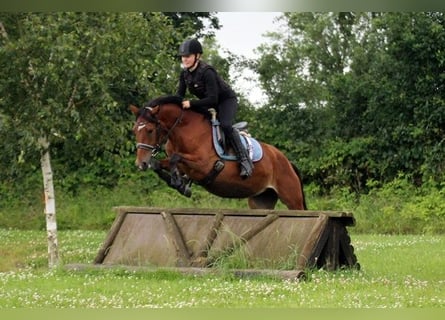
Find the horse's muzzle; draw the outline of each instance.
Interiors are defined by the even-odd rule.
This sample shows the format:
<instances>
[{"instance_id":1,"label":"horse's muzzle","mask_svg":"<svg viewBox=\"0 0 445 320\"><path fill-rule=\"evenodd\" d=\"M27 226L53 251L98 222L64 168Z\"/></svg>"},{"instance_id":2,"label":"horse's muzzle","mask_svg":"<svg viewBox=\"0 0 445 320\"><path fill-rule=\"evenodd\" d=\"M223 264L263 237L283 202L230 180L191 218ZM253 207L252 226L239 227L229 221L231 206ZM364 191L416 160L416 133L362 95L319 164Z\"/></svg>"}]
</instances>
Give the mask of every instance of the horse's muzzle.
<instances>
[{"instance_id":1,"label":"horse's muzzle","mask_svg":"<svg viewBox=\"0 0 445 320\"><path fill-rule=\"evenodd\" d=\"M141 162L137 164L138 169L141 171L145 171L150 168L150 165L146 162Z\"/></svg>"},{"instance_id":2,"label":"horse's muzzle","mask_svg":"<svg viewBox=\"0 0 445 320\"><path fill-rule=\"evenodd\" d=\"M137 143L137 155L136 166L137 166L139 170L144 171L152 167L151 162L154 156L158 153L160 149L159 145L152 145L141 143Z\"/></svg>"}]
</instances>

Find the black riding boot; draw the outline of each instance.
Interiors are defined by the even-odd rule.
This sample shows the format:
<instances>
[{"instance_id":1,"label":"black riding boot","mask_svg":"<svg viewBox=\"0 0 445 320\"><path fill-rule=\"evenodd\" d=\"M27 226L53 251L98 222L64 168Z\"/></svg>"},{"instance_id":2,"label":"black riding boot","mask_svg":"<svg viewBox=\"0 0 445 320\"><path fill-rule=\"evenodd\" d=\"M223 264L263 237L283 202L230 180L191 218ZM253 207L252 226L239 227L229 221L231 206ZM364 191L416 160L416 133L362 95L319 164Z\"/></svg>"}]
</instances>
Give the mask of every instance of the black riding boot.
<instances>
[{"instance_id":1,"label":"black riding boot","mask_svg":"<svg viewBox=\"0 0 445 320\"><path fill-rule=\"evenodd\" d=\"M244 147L243 147L239 133L234 129L232 129L232 133L230 137L230 141L238 159L240 163L240 175L244 180L252 175L253 165L253 164Z\"/></svg>"}]
</instances>

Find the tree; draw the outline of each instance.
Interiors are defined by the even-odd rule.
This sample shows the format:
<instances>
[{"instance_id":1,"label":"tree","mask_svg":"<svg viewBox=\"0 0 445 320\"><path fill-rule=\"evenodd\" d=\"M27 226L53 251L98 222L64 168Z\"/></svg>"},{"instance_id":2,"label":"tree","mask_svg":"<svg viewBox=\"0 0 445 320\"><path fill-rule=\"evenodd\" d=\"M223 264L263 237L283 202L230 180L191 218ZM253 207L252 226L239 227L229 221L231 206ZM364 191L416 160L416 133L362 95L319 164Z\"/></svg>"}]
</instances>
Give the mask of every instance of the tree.
<instances>
[{"instance_id":1,"label":"tree","mask_svg":"<svg viewBox=\"0 0 445 320\"><path fill-rule=\"evenodd\" d=\"M370 84L371 92L367 109L368 132L374 132L382 148L382 161L386 168L386 175L395 176L399 171L409 173L413 176L416 183L421 183L423 179L433 177L440 182L445 172L445 147L443 143L445 139L444 123L445 101L442 94L445 84L443 72L445 60L445 14L422 12L418 13L386 13L374 18L370 44L379 49L374 60L369 67Z\"/></svg>"},{"instance_id":2,"label":"tree","mask_svg":"<svg viewBox=\"0 0 445 320\"><path fill-rule=\"evenodd\" d=\"M8 140L2 142L12 158L21 158L20 162L12 161L12 167L24 166L28 162L35 163L35 153L41 151L41 165L45 183L46 199L54 199L52 183L51 164L48 152L55 146L56 155L67 153L82 164L86 161L99 161L103 157L116 153L126 154L129 150L126 143L127 125L121 123L127 120L122 115L127 106L116 100L116 92L138 92L140 100L146 100L149 95L161 95L161 79L172 77L171 59L165 50L174 31L163 14L152 14L149 22L139 13L88 13L58 12L54 13L27 13L22 14L2 13L0 17L2 24L2 36L0 51L0 63L3 75L0 80L2 131L13 131L9 138L21 138L14 141ZM49 250L57 249L57 237L55 231L55 204L50 204L46 207ZM50 256L50 266L57 265L57 254L53 252ZM156 79L150 78L154 71L161 76ZM76 150L66 150L72 146Z\"/></svg>"},{"instance_id":3,"label":"tree","mask_svg":"<svg viewBox=\"0 0 445 320\"><path fill-rule=\"evenodd\" d=\"M178 30L181 37L178 41L183 41L183 38L189 37L194 35L198 38L206 36L207 37L212 37L214 34L213 29L220 29L219 21L216 16L216 12L163 12L164 15L170 19L175 30ZM206 27L205 21L209 24Z\"/></svg>"},{"instance_id":4,"label":"tree","mask_svg":"<svg viewBox=\"0 0 445 320\"><path fill-rule=\"evenodd\" d=\"M277 122L271 126L265 121L266 131L294 157L302 159L303 170L311 179L327 188L333 185L348 186L357 191L365 190L367 181L371 179L383 182L392 180L401 172L411 175L418 185L425 178L433 177L440 182L444 174L444 101L442 91L444 84L443 74L445 25L443 13L341 13L285 13L282 19L287 23L288 31L281 34L272 34L270 43L259 48L262 54L254 68L260 75L261 84L269 96L270 103L267 107L267 116Z\"/></svg>"},{"instance_id":5,"label":"tree","mask_svg":"<svg viewBox=\"0 0 445 320\"><path fill-rule=\"evenodd\" d=\"M269 99L269 103L262 119L263 132L267 133L267 140L281 148L302 167L306 175L310 179L320 182L318 175L319 164L313 159L321 159L324 151L320 148L325 141L337 135L338 126L335 122L334 106L331 102L336 94L338 79L343 77L350 66L352 52L356 42L354 30L354 25L363 16L351 13L286 13L280 18L286 22L288 28L286 32L269 34L270 41L259 48L260 56L253 68L259 75L259 80ZM273 127L268 127L267 119L272 119Z\"/></svg>"}]
</instances>

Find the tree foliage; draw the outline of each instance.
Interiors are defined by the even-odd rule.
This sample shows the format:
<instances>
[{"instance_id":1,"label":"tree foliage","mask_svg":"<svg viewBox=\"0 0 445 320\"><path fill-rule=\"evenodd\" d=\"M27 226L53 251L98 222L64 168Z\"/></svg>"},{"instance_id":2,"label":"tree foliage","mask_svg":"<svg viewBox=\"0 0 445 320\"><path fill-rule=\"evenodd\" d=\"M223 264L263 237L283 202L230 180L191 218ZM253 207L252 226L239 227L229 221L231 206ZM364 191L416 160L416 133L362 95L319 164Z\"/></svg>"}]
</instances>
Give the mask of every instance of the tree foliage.
<instances>
[{"instance_id":1,"label":"tree foliage","mask_svg":"<svg viewBox=\"0 0 445 320\"><path fill-rule=\"evenodd\" d=\"M0 61L2 72L5 76L0 81L2 120L2 132L6 138L2 142L8 152L4 153L2 161L15 157L18 162L9 160L9 169L17 172L31 168L23 163L36 163L37 144L36 139L42 136L48 137L59 166L60 171L65 173L77 168L87 168L98 176L109 177L108 184L119 174L120 156L126 155L133 148L128 142L128 102L144 102L150 97L172 91L173 84L164 81L174 76L175 70L167 50L174 29L163 14L152 14L149 21L137 13L75 13L59 12L52 13L2 14L1 18L5 32L1 42Z\"/></svg>"},{"instance_id":2,"label":"tree foliage","mask_svg":"<svg viewBox=\"0 0 445 320\"><path fill-rule=\"evenodd\" d=\"M445 16L441 13L362 13L342 12L338 13L285 13L282 17L288 28L287 33L270 35L271 43L260 47L262 54L254 68L259 73L262 86L268 95L270 102L262 119L265 137L281 145L303 168L308 180L316 182L328 189L333 186L346 186L357 191L366 190L367 183L372 180L384 183L393 180L400 172L411 175L416 185L432 176L439 181L444 175L444 98ZM267 117L272 118L272 124L266 121Z\"/></svg>"},{"instance_id":3,"label":"tree foliage","mask_svg":"<svg viewBox=\"0 0 445 320\"><path fill-rule=\"evenodd\" d=\"M444 101L445 17L443 13L424 12L408 13L341 13L284 13L281 18L285 25L285 32L270 34L268 42L257 49L261 58L250 63L268 97L269 104L252 108L241 92L240 115L250 122L253 135L282 149L301 169L305 177L305 183L314 182L323 190L342 185L356 191L366 191L368 186L390 181L401 173L411 177L416 184L443 178L445 167ZM132 168L134 147L130 129L133 119L127 109L129 102L140 104L156 96L175 92L180 65L176 55L178 45L186 38L196 36L203 40L206 58L230 83L234 74L228 68L234 64L243 65L242 58L233 55L224 60L219 54L217 39L212 38L212 30L219 28L215 13L180 12L170 13L89 13L56 12L52 13L0 13L0 66L3 74L0 80L0 133L2 137L2 150L0 154L2 189L15 184L25 189L26 183L35 183L31 173L39 167L37 139L45 135L50 142L56 180L72 192L87 183L112 186Z\"/></svg>"}]
</instances>

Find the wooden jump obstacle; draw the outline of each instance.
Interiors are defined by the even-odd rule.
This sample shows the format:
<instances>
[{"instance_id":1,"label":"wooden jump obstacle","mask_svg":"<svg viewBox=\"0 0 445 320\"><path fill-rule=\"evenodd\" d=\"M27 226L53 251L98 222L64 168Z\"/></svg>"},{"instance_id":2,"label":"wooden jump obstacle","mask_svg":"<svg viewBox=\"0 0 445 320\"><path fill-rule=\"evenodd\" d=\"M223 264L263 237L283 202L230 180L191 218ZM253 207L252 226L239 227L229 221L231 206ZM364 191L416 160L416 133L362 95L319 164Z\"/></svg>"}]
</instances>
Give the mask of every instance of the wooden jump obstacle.
<instances>
[{"instance_id":1,"label":"wooden jump obstacle","mask_svg":"<svg viewBox=\"0 0 445 320\"><path fill-rule=\"evenodd\" d=\"M355 220L351 213L336 211L263 210L201 209L182 209L139 207L116 207L117 216L93 263L105 266L117 265L186 268L209 268L222 256L233 254L238 250L242 250L243 257L253 264L255 269L276 269L283 265L292 270L304 270L308 268L322 268L329 270L359 267L346 227L355 225Z\"/></svg>"}]
</instances>

